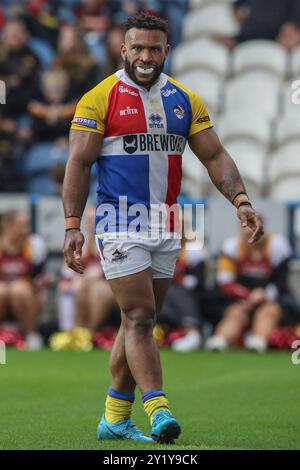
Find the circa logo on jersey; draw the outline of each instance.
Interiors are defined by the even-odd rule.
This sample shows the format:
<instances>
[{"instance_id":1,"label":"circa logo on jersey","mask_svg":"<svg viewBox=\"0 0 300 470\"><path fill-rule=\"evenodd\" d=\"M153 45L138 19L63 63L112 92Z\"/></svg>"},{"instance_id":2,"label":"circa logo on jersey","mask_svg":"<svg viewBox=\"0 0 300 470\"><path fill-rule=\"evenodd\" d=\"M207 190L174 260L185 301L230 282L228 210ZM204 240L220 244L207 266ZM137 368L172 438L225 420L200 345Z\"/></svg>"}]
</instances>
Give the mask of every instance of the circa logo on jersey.
<instances>
[{"instance_id":1,"label":"circa logo on jersey","mask_svg":"<svg viewBox=\"0 0 300 470\"><path fill-rule=\"evenodd\" d=\"M177 93L177 92L176 88L174 88L170 89L162 90L161 92L164 97L168 97L173 94Z\"/></svg>"},{"instance_id":2,"label":"circa logo on jersey","mask_svg":"<svg viewBox=\"0 0 300 470\"><path fill-rule=\"evenodd\" d=\"M132 154L137 151L142 152L150 151L151 152L175 152L181 154L184 152L185 144L185 138L179 135L167 134L137 134L135 135L131 135L123 136L123 147L125 152Z\"/></svg>"},{"instance_id":3,"label":"circa logo on jersey","mask_svg":"<svg viewBox=\"0 0 300 470\"><path fill-rule=\"evenodd\" d=\"M121 85L120 85L118 89L120 93L127 93L132 96L136 96L135 97L139 96L138 92L135 92L135 91Z\"/></svg>"},{"instance_id":4,"label":"circa logo on jersey","mask_svg":"<svg viewBox=\"0 0 300 470\"><path fill-rule=\"evenodd\" d=\"M164 128L164 124L162 123L163 119L163 117L158 114L156 114L152 113L149 117L149 127L153 129L153 128L160 129Z\"/></svg>"},{"instance_id":5,"label":"circa logo on jersey","mask_svg":"<svg viewBox=\"0 0 300 470\"><path fill-rule=\"evenodd\" d=\"M183 118L185 114L185 110L179 105L175 105L177 106L174 106L173 110L175 114L178 119L183 119Z\"/></svg>"},{"instance_id":6,"label":"circa logo on jersey","mask_svg":"<svg viewBox=\"0 0 300 470\"><path fill-rule=\"evenodd\" d=\"M138 114L138 110L135 108L131 108L128 106L127 105L126 109L124 109L120 110L120 116L134 115Z\"/></svg>"},{"instance_id":7,"label":"circa logo on jersey","mask_svg":"<svg viewBox=\"0 0 300 470\"><path fill-rule=\"evenodd\" d=\"M79 125L92 128L97 129L97 121L92 119L81 117L74 117L73 121L72 122Z\"/></svg>"}]
</instances>

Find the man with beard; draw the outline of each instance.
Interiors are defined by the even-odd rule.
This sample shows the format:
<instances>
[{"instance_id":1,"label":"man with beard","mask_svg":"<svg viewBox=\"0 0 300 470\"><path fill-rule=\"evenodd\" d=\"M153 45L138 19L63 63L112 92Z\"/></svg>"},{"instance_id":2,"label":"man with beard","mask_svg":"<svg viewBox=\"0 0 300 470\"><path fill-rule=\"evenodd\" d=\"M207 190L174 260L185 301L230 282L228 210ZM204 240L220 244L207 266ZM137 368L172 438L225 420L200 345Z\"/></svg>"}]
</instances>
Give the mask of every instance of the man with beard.
<instances>
[{"instance_id":1,"label":"man with beard","mask_svg":"<svg viewBox=\"0 0 300 470\"><path fill-rule=\"evenodd\" d=\"M70 154L63 187L63 198L66 221L64 253L67 265L79 273L83 272L81 256L84 239L80 229L80 222L88 194L91 164L97 162L99 187L96 214L96 236L103 268L121 311L122 321L110 360L112 383L106 401L105 413L98 426L98 439L130 439L140 441L150 440L131 423L130 417L136 385L140 390L144 407L152 426L152 438L159 442L173 442L180 434L179 422L171 415L169 403L163 390L160 357L152 334L156 313L160 310L173 273L180 246L179 238L176 234L176 217L168 209L175 205L180 190L181 176L181 158L187 138L193 151L207 169L212 181L226 198L232 202L244 227L249 226L252 232L249 242L253 243L261 237L263 230L261 221L252 207L235 164L218 140L205 105L198 96L162 72L170 47L167 43L167 25L161 18L140 14L125 22L125 40L121 47L121 54L126 67L106 79L89 92L79 101L72 124L70 139ZM157 215L158 206L166 209Z\"/></svg>"}]
</instances>

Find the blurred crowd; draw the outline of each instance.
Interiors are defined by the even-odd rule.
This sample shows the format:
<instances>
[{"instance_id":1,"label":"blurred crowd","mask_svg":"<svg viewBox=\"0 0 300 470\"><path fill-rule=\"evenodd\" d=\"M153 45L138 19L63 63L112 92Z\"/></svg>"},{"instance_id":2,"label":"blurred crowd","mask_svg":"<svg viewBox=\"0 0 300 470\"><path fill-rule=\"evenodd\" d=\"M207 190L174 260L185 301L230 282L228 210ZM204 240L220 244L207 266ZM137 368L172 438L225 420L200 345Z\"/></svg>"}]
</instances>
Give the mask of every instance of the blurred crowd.
<instances>
[{"instance_id":1,"label":"blurred crowd","mask_svg":"<svg viewBox=\"0 0 300 470\"><path fill-rule=\"evenodd\" d=\"M123 37L122 22L128 17L139 11L147 11L154 15L161 15L170 19L170 41L174 46L179 42L182 18L187 10L188 0L58 0L3 0L0 7L0 79L6 83L6 104L0 106L0 192L26 191L32 194L56 194L55 176L57 172L56 166L64 165L67 157L67 138L76 103L81 96L105 77L122 67L119 50Z\"/></svg>"},{"instance_id":2,"label":"blurred crowd","mask_svg":"<svg viewBox=\"0 0 300 470\"><path fill-rule=\"evenodd\" d=\"M159 346L169 347L178 352L197 350L201 347L221 351L231 347L245 347L250 350L264 352L270 347L285 348L290 347L292 341L300 336L299 326L295 327L300 320L300 309L288 285L291 250L288 240L282 235L267 232L256 245L248 245L249 232L245 231L225 241L219 256L213 282L208 284L207 267L212 261L204 248L197 241L183 240L172 283L168 291L163 308L158 314L154 335ZM50 344L55 350L68 349L90 350L93 344L108 349L112 347L120 320L120 315L110 287L103 274L94 237L94 208L90 206L87 210L87 233L82 262L85 270L83 275L77 274L63 263L59 273L49 272L47 265L48 256L45 243L39 235L31 233L29 216L19 211L9 211L2 214L0 237L0 339L9 344L30 350L39 350L48 339L50 330L59 332L52 337ZM49 301L54 302L54 311L48 320L48 334L41 330L41 318ZM47 295L52 287L52 299Z\"/></svg>"}]
</instances>

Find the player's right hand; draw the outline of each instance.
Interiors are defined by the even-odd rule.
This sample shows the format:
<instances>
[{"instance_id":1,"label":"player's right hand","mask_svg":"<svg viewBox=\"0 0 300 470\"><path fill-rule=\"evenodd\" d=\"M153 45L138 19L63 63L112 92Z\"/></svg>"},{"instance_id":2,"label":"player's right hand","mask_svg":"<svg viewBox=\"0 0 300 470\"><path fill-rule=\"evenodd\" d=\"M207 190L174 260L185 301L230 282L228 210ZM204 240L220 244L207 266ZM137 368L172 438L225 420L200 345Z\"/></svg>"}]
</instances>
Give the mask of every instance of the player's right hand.
<instances>
[{"instance_id":1,"label":"player's right hand","mask_svg":"<svg viewBox=\"0 0 300 470\"><path fill-rule=\"evenodd\" d=\"M82 249L84 242L84 236L80 230L74 229L75 230L70 230L66 232L63 251L66 265L76 272L83 275L84 269L81 262L82 253Z\"/></svg>"}]
</instances>

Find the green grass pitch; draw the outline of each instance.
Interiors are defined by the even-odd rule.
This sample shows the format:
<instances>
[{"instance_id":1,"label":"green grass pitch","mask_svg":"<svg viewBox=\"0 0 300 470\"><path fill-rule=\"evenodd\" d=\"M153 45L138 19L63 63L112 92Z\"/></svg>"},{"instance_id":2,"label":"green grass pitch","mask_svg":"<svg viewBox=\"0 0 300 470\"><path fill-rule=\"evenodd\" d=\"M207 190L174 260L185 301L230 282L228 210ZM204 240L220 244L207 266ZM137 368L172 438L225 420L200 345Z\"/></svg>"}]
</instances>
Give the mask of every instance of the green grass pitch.
<instances>
[{"instance_id":1,"label":"green grass pitch","mask_svg":"<svg viewBox=\"0 0 300 470\"><path fill-rule=\"evenodd\" d=\"M271 353L260 355L243 352L230 352L222 354L199 352L183 354L162 350L162 358L165 380L165 388L174 414L182 424L182 433L175 446L167 446L119 441L97 442L96 437L96 425L102 411L106 392L111 380L107 367L108 353L101 351L86 353L65 352L57 353L46 350L36 353L26 353L8 349L7 354L7 365L0 365L0 449L103 449L107 450L122 449L245 449L300 449L300 407L299 403L300 375L300 365L292 365L290 353ZM139 393L137 391L133 417L136 424L149 434L150 429L147 418L142 408Z\"/></svg>"}]
</instances>

